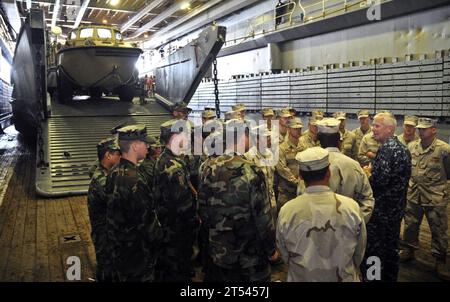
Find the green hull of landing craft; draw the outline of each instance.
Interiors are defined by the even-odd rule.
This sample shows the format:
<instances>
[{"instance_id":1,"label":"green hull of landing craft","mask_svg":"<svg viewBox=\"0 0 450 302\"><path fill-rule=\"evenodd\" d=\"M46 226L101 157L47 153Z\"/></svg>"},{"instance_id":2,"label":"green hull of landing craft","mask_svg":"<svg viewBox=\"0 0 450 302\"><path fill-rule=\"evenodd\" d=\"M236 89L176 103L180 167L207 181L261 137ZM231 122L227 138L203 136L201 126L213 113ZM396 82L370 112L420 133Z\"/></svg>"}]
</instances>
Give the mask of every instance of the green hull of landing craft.
<instances>
[{"instance_id":1,"label":"green hull of landing craft","mask_svg":"<svg viewBox=\"0 0 450 302\"><path fill-rule=\"evenodd\" d=\"M133 87L136 80L136 73L135 65L142 51L128 43L123 41L120 32L113 27L105 26L81 26L68 34L68 38L65 46L57 52L57 87L59 93L58 98L62 101L69 99L74 95L75 91L80 91L89 93L92 97L99 97L104 93L117 93L122 101L131 101L134 96L134 91Z\"/></svg>"}]
</instances>

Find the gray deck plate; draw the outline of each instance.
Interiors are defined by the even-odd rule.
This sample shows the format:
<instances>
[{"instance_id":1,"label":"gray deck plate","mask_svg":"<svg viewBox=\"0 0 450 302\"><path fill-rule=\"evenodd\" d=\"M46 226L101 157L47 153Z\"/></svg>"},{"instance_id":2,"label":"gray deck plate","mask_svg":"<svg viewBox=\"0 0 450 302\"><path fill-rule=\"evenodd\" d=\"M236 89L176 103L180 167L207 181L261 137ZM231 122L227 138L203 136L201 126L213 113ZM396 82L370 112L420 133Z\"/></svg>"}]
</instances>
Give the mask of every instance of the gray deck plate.
<instances>
[{"instance_id":1,"label":"gray deck plate","mask_svg":"<svg viewBox=\"0 0 450 302\"><path fill-rule=\"evenodd\" d=\"M115 126L123 122L134 123L142 123L146 124L149 136L159 135L159 125L170 118L170 114L156 102L151 102L145 105L140 105L120 102L113 99L105 98L101 100L89 100L74 102L69 105L53 104L52 109L52 116L43 125L45 135L44 140L45 157L49 163L49 168L36 168L36 187L38 194L51 197L71 195L87 194L89 180L88 169L96 160L96 145L101 139L111 135L110 130Z\"/></svg>"}]
</instances>

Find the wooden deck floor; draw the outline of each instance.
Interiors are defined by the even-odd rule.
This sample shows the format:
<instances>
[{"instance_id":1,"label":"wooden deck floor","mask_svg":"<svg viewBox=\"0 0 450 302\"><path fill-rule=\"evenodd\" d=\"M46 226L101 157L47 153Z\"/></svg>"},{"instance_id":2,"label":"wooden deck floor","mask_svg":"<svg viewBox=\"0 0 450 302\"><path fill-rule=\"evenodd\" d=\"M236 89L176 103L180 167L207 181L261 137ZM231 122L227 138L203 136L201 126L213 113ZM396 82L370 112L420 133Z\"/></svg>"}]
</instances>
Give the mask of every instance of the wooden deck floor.
<instances>
[{"instance_id":1,"label":"wooden deck floor","mask_svg":"<svg viewBox=\"0 0 450 302\"><path fill-rule=\"evenodd\" d=\"M1 161L0 172L0 281L66 281L66 259L70 256L78 256L81 261L81 281L90 281L94 278L95 256L93 245L90 236L90 227L86 202L86 196L82 196L54 199L47 199L36 196L34 189L35 156L14 139L9 141L7 136L1 136L0 141L0 157ZM434 274L433 259L430 252L430 234L428 226L425 221L421 229L421 249L418 254L418 260L401 266L399 281L439 281ZM286 265L281 265L274 270L273 279L284 281L286 274Z\"/></svg>"}]
</instances>

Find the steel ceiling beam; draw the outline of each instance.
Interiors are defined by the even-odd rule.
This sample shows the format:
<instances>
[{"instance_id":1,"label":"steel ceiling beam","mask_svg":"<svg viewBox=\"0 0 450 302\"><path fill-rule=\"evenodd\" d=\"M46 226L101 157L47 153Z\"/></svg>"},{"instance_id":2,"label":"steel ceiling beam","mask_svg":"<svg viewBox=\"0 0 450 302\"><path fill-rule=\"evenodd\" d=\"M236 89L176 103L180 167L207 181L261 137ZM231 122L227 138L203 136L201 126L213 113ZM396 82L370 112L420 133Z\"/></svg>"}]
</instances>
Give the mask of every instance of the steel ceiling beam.
<instances>
[{"instance_id":1,"label":"steel ceiling beam","mask_svg":"<svg viewBox=\"0 0 450 302\"><path fill-rule=\"evenodd\" d=\"M201 14L197 12L192 12L192 16L188 15L173 24L168 26L167 28L171 27L170 29L175 28L173 31L169 32L169 31L166 27L154 34L150 40L144 44L144 48L156 48L165 43L187 34L201 27L219 19L254 3L261 1L262 0L231 0L226 2L222 1L211 1L203 6L209 6L201 11L202 12L208 9L207 13ZM189 22L185 21L197 16L197 18ZM210 8L214 5L222 2L223 4ZM203 7L199 7L200 11Z\"/></svg>"},{"instance_id":2,"label":"steel ceiling beam","mask_svg":"<svg viewBox=\"0 0 450 302\"><path fill-rule=\"evenodd\" d=\"M58 17L60 13L60 8L61 8L60 4L60 0L56 0L54 4L54 6L53 10L51 26L52 28L56 26L56 22Z\"/></svg>"},{"instance_id":3,"label":"steel ceiling beam","mask_svg":"<svg viewBox=\"0 0 450 302\"><path fill-rule=\"evenodd\" d=\"M148 13L159 6L165 1L163 0L154 0L149 4L141 10L134 16L129 20L122 25L120 29L122 33L123 32L127 30L129 28L135 23L141 19Z\"/></svg>"},{"instance_id":4,"label":"steel ceiling beam","mask_svg":"<svg viewBox=\"0 0 450 302\"><path fill-rule=\"evenodd\" d=\"M84 1L81 7L78 12L75 23L73 27L73 28L77 28L80 24L83 17L89 4L90 0L84 0Z\"/></svg>"},{"instance_id":5,"label":"steel ceiling beam","mask_svg":"<svg viewBox=\"0 0 450 302\"><path fill-rule=\"evenodd\" d=\"M182 6L187 5L185 4L190 4L194 1L192 0L188 0L184 1L181 1L177 2L164 11L160 14L141 27L135 32L132 34L131 38L136 38L138 37L150 29L164 20L168 18L173 14L180 10L181 10Z\"/></svg>"}]
</instances>

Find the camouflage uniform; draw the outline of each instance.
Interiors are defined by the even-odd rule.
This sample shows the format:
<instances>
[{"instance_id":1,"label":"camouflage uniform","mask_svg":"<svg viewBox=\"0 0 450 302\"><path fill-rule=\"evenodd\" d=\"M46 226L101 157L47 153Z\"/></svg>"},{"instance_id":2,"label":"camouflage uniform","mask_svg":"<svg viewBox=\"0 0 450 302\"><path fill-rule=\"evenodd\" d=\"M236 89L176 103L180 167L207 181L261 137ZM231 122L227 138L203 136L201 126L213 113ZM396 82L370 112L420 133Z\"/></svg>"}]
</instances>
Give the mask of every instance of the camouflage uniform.
<instances>
[{"instance_id":1,"label":"camouflage uniform","mask_svg":"<svg viewBox=\"0 0 450 302\"><path fill-rule=\"evenodd\" d=\"M152 188L148 186L144 178L138 171L138 166L122 157L119 163L111 170L106 182L106 193L108 197L107 210L107 224L108 240L111 244L114 278L119 281L133 282L138 281L154 281L154 271L160 250L162 235L161 227L156 212L156 205L154 201ZM118 129L119 142L140 140L146 143L147 139L146 129L144 125L132 125Z\"/></svg>"},{"instance_id":2,"label":"camouflage uniform","mask_svg":"<svg viewBox=\"0 0 450 302\"><path fill-rule=\"evenodd\" d=\"M299 147L301 150L305 150L309 148L319 146L320 148L320 143L316 138L316 141L314 141L312 134L309 129L303 133L299 140ZM314 126L317 125L317 121L322 119L323 117L319 115L319 116L313 115L315 116L310 117L309 120L309 124Z\"/></svg>"},{"instance_id":3,"label":"camouflage uniform","mask_svg":"<svg viewBox=\"0 0 450 302\"><path fill-rule=\"evenodd\" d=\"M343 131L339 129L341 138L341 152L345 155L349 157L352 157L353 148L355 143L355 135L351 132L346 129L343 129ZM341 111L333 113L333 117L338 120L340 124L339 127L343 123L341 122L346 120L346 113Z\"/></svg>"},{"instance_id":4,"label":"camouflage uniform","mask_svg":"<svg viewBox=\"0 0 450 302\"><path fill-rule=\"evenodd\" d=\"M119 281L154 281L154 270L160 250L161 240L161 227L156 212L156 207L153 197L153 193L146 183L145 179L138 171L138 167L131 162L122 158L118 166L114 167L107 179L107 193L111 196L108 202L107 212L108 232L108 238L112 244L112 257L114 269Z\"/></svg>"},{"instance_id":5,"label":"camouflage uniform","mask_svg":"<svg viewBox=\"0 0 450 302\"><path fill-rule=\"evenodd\" d=\"M351 158L352 158L353 150L356 140L355 135L351 132L346 129L345 129L343 133L341 131L341 150L343 154Z\"/></svg>"},{"instance_id":6,"label":"camouflage uniform","mask_svg":"<svg viewBox=\"0 0 450 302\"><path fill-rule=\"evenodd\" d=\"M231 281L270 281L270 267L268 259L275 251L275 232L273 220L270 211L270 203L265 186L264 175L262 171L241 156L233 154L218 156L211 165L205 167L203 180L199 191L200 215L203 223L208 230L208 251L212 261L207 267L205 281L214 281L218 282Z\"/></svg>"},{"instance_id":7,"label":"camouflage uniform","mask_svg":"<svg viewBox=\"0 0 450 302\"><path fill-rule=\"evenodd\" d=\"M311 186L306 189L306 193L292 200L281 209L277 224L277 245L283 259L288 266L288 273L287 280L296 282L307 281L334 282L339 281L361 281L359 266L363 257L366 241L366 230L363 218L357 203L350 198L333 193L328 186ZM329 152L319 148L311 148L297 155L302 170L302 160L306 163L311 164L309 171L322 169L329 165L328 158L323 156Z\"/></svg>"},{"instance_id":8,"label":"camouflage uniform","mask_svg":"<svg viewBox=\"0 0 450 302\"><path fill-rule=\"evenodd\" d=\"M398 140L403 144L406 146L408 146L411 142L419 140L420 137L418 136L417 131L416 132L415 130L413 139L407 141L403 133L397 136ZM404 125L408 125L414 127L416 127L418 123L418 117L416 116L405 116L404 121Z\"/></svg>"},{"instance_id":9,"label":"camouflage uniform","mask_svg":"<svg viewBox=\"0 0 450 302\"><path fill-rule=\"evenodd\" d=\"M369 151L376 154L380 146L380 144L374 139L373 132L371 131L365 135L364 136L361 141L359 148L358 155L358 161L361 165L362 166L369 165L373 160L366 156Z\"/></svg>"},{"instance_id":10,"label":"camouflage uniform","mask_svg":"<svg viewBox=\"0 0 450 302\"><path fill-rule=\"evenodd\" d=\"M192 269L191 259L193 252L193 247L197 225L195 204L193 193L190 187L189 172L189 166L184 160L182 156L177 156L167 147L158 159L155 168L155 193L160 209L160 217L164 233L164 247L158 269L159 281L180 282L190 281ZM161 125L161 139L167 141L170 135L163 134L164 130L170 132L172 120Z\"/></svg>"},{"instance_id":11,"label":"camouflage uniform","mask_svg":"<svg viewBox=\"0 0 450 302\"><path fill-rule=\"evenodd\" d=\"M420 225L425 213L432 235L432 241L431 245L433 255L439 259L445 260L448 246L447 229L447 219L448 189L446 169L449 169L448 159L450 152L450 145L436 138L431 145L424 150L420 140L410 143L409 147L412 157L412 174L409 182L405 220L404 240L406 244L414 249L418 249L419 237L418 239Z\"/></svg>"},{"instance_id":12,"label":"camouflage uniform","mask_svg":"<svg viewBox=\"0 0 450 302\"><path fill-rule=\"evenodd\" d=\"M406 141L403 133L397 136L397 137L400 142L404 145L408 147L409 144L413 142L418 141L420 138L417 133L415 133L414 138L412 140Z\"/></svg>"},{"instance_id":13,"label":"camouflage uniform","mask_svg":"<svg viewBox=\"0 0 450 302\"><path fill-rule=\"evenodd\" d=\"M309 148L320 146L320 142L318 141L314 141L310 132L306 133L308 134L302 136L299 140L299 144L298 145L300 150L305 150Z\"/></svg>"},{"instance_id":14,"label":"camouflage uniform","mask_svg":"<svg viewBox=\"0 0 450 302\"><path fill-rule=\"evenodd\" d=\"M277 204L278 210L286 203L297 196L297 186L298 186L304 183L299 179L298 167L298 162L294 159L297 153L303 150L299 144L294 143L288 133L286 141L282 143L279 147L279 158L278 162L276 166L276 170L279 177L278 194ZM300 120L299 118L290 121ZM301 129L301 121L299 126Z\"/></svg>"},{"instance_id":15,"label":"camouflage uniform","mask_svg":"<svg viewBox=\"0 0 450 302\"><path fill-rule=\"evenodd\" d=\"M265 183L271 206L274 218L276 217L277 209L277 205L275 197L274 188L273 190L274 182L275 166L271 165L261 164L265 160L269 161L273 159L273 155L269 148L263 155L256 147L252 147L244 156L255 165L260 168L264 175L265 179Z\"/></svg>"},{"instance_id":16,"label":"camouflage uniform","mask_svg":"<svg viewBox=\"0 0 450 302\"><path fill-rule=\"evenodd\" d=\"M364 133L361 129L360 127L359 127L350 132L352 132L354 134L355 140L352 150L352 156L351 156L354 160L359 161L358 158L359 149L363 138L366 134L372 133L371 129L369 127L369 130Z\"/></svg>"},{"instance_id":17,"label":"camouflage uniform","mask_svg":"<svg viewBox=\"0 0 450 302\"><path fill-rule=\"evenodd\" d=\"M368 179L358 162L346 156L340 152L338 148L326 148L330 153L329 157L330 163L331 178L330 179L330 187L334 192L352 198L359 204L365 223L368 223L374 208L375 201L373 195L372 189Z\"/></svg>"},{"instance_id":18,"label":"camouflage uniform","mask_svg":"<svg viewBox=\"0 0 450 302\"><path fill-rule=\"evenodd\" d=\"M109 170L102 166L99 159L94 166L95 168L91 176L91 181L89 186L87 202L90 222L91 224L91 237L95 247L97 265L96 274L97 281L112 281L112 263L110 259L111 250L108 243L107 232L107 223L106 218L108 197L106 193L106 182L108 171ZM101 141L97 146L97 150L98 152L106 155L106 152L120 151L120 147L117 143L117 137L111 137Z\"/></svg>"},{"instance_id":19,"label":"camouflage uniform","mask_svg":"<svg viewBox=\"0 0 450 302\"><path fill-rule=\"evenodd\" d=\"M376 256L381 260L381 281L396 281L399 267L398 243L401 221L404 215L404 211L406 203L406 192L408 183L411 173L411 156L409 151L399 142L397 138L393 137L387 139L381 146L373 162L373 167L370 181L373 191L375 199L375 207L370 220L367 226L368 242L365 256L361 269L365 278L368 267L366 265L367 257Z\"/></svg>"}]
</instances>

